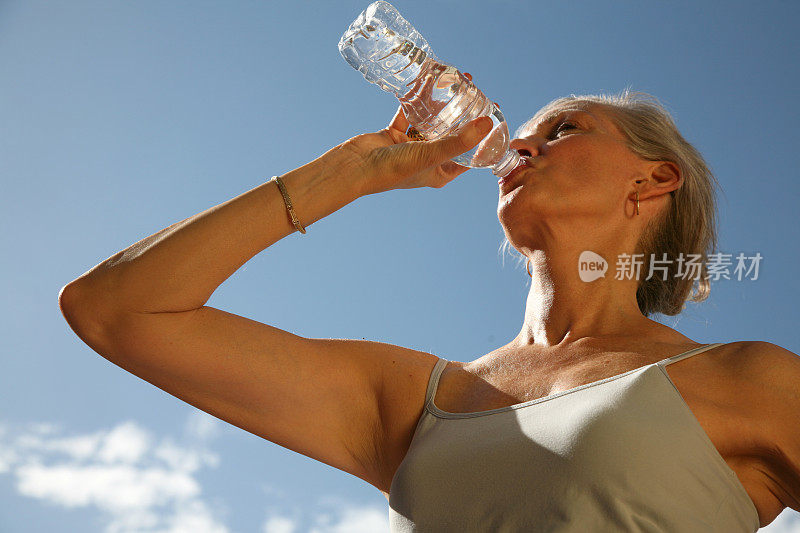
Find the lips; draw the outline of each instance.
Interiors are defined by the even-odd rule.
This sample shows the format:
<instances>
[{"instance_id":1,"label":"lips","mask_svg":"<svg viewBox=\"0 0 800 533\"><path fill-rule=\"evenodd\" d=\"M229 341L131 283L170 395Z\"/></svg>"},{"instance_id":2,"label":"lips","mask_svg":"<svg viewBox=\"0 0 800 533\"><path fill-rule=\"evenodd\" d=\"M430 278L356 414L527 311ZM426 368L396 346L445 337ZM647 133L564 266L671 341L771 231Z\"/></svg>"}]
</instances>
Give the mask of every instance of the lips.
<instances>
[{"instance_id":1,"label":"lips","mask_svg":"<svg viewBox=\"0 0 800 533\"><path fill-rule=\"evenodd\" d=\"M527 169L534 168L529 158L523 157L518 164L505 178L501 178L498 182L502 192L506 192L516 188L515 178Z\"/></svg>"}]
</instances>

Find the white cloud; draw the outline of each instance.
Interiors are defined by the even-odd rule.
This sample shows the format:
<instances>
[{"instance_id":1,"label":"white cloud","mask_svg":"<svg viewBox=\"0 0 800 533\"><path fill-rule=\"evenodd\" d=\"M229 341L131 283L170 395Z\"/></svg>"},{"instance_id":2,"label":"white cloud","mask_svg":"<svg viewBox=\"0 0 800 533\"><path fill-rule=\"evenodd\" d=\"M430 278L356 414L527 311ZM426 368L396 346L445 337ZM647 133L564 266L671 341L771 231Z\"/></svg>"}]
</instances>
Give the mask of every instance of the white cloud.
<instances>
[{"instance_id":1,"label":"white cloud","mask_svg":"<svg viewBox=\"0 0 800 533\"><path fill-rule=\"evenodd\" d=\"M50 435L57 432L61 430L61 428L59 425L52 423L47 422L43 423L35 423L31 424L30 429L33 432L43 435Z\"/></svg>"},{"instance_id":2,"label":"white cloud","mask_svg":"<svg viewBox=\"0 0 800 533\"><path fill-rule=\"evenodd\" d=\"M262 533L293 533L303 531L307 533L388 533L389 529L388 514L388 509L371 506L355 506L337 496L328 496L317 500L316 509L301 509L294 505L288 506L289 514L285 506L282 510L270 509L262 526ZM306 520L299 520L301 515L305 515ZM301 529L301 525L307 526Z\"/></svg>"},{"instance_id":3,"label":"white cloud","mask_svg":"<svg viewBox=\"0 0 800 533\"><path fill-rule=\"evenodd\" d=\"M374 507L344 507L340 512L338 517L332 520L329 514L319 520L319 525L312 528L308 533L379 533L383 532L388 533L389 529L388 518L388 512Z\"/></svg>"},{"instance_id":4,"label":"white cloud","mask_svg":"<svg viewBox=\"0 0 800 533\"><path fill-rule=\"evenodd\" d=\"M119 462L127 464L132 464L137 462L141 459L151 446L151 438L148 433L133 422L127 422L119 425L114 428L105 435L98 453L99 459L106 463L114 463Z\"/></svg>"},{"instance_id":5,"label":"white cloud","mask_svg":"<svg viewBox=\"0 0 800 533\"><path fill-rule=\"evenodd\" d=\"M219 419L199 409L195 409L189 416L186 422L184 429L186 435L189 440L196 440L202 442L207 442L219 436L222 430L223 424Z\"/></svg>"},{"instance_id":6,"label":"white cloud","mask_svg":"<svg viewBox=\"0 0 800 533\"><path fill-rule=\"evenodd\" d=\"M19 467L16 471L18 492L26 496L47 500L68 508L95 506L102 510L112 513L141 510L194 498L200 495L200 486L192 477L184 473L154 468L139 468L127 465L64 465L48 466L31 464Z\"/></svg>"},{"instance_id":7,"label":"white cloud","mask_svg":"<svg viewBox=\"0 0 800 533\"><path fill-rule=\"evenodd\" d=\"M34 424L17 432L14 439L8 429L0 425L0 473L9 473L14 476L17 490L21 495L34 498L66 508L95 508L106 516L105 533L227 533L228 529L217 517L202 498L202 488L194 474L203 467L216 467L219 463L218 456L194 442L182 445L166 437L156 444L152 434L134 422L126 421L110 429L81 435L65 435L57 426L50 424ZM204 435L211 434L206 428Z\"/></svg>"},{"instance_id":8,"label":"white cloud","mask_svg":"<svg viewBox=\"0 0 800 533\"><path fill-rule=\"evenodd\" d=\"M228 533L228 528L223 524L217 521L213 514L203 501L195 499L187 501L178 506L177 511L169 518L166 531L170 533Z\"/></svg>"},{"instance_id":9,"label":"white cloud","mask_svg":"<svg viewBox=\"0 0 800 533\"><path fill-rule=\"evenodd\" d=\"M789 508L787 508L770 524L758 530L759 532L770 533L800 533L800 513L797 512Z\"/></svg>"},{"instance_id":10,"label":"white cloud","mask_svg":"<svg viewBox=\"0 0 800 533\"><path fill-rule=\"evenodd\" d=\"M64 438L52 438L44 436L34 429L29 433L24 433L17 437L15 445L16 451L24 457L39 457L43 455L57 454L66 456L77 461L85 460L95 455L103 437L102 433L98 433Z\"/></svg>"},{"instance_id":11,"label":"white cloud","mask_svg":"<svg viewBox=\"0 0 800 533\"><path fill-rule=\"evenodd\" d=\"M268 517L263 526L263 533L295 533L297 526L297 522L290 518L282 516L271 516L273 517Z\"/></svg>"},{"instance_id":12,"label":"white cloud","mask_svg":"<svg viewBox=\"0 0 800 533\"><path fill-rule=\"evenodd\" d=\"M13 450L0 449L0 474L6 473L10 471L11 465L17 461L17 458L14 454Z\"/></svg>"},{"instance_id":13,"label":"white cloud","mask_svg":"<svg viewBox=\"0 0 800 533\"><path fill-rule=\"evenodd\" d=\"M134 513L122 513L114 516L105 529L105 533L127 533L155 531L161 522L158 514L150 511L145 511Z\"/></svg>"},{"instance_id":14,"label":"white cloud","mask_svg":"<svg viewBox=\"0 0 800 533\"><path fill-rule=\"evenodd\" d=\"M13 476L18 494L68 509L78 508L95 509L105 518L104 533L229 533L221 517L226 509L212 506L203 498L202 487L196 476L202 469L218 467L220 458L204 445L218 436L223 426L217 419L198 410L187 419L181 440L170 437L155 438L153 434L133 421L124 421L110 428L82 434L70 434L54 424L41 423L10 431L7 425L0 423L0 472ZM262 533L388 533L388 512L383 508L354 506L337 496L323 498L312 508L299 508L285 490L264 485L265 498L281 501L280 506L269 509L262 525Z\"/></svg>"},{"instance_id":15,"label":"white cloud","mask_svg":"<svg viewBox=\"0 0 800 533\"><path fill-rule=\"evenodd\" d=\"M205 465L213 467L217 467L219 463L219 459L217 455L202 449L188 449L178 445L169 439L164 439L155 449L153 453L155 457L161 460L175 470L183 472L192 473L198 470Z\"/></svg>"}]
</instances>

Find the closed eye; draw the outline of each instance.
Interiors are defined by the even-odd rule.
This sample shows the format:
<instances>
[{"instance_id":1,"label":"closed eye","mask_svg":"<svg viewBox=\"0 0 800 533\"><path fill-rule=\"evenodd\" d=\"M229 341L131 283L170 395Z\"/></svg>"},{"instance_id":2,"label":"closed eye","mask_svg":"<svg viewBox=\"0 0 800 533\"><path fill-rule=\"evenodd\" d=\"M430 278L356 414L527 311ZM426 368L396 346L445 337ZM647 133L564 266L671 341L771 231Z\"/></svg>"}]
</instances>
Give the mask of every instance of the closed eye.
<instances>
[{"instance_id":1,"label":"closed eye","mask_svg":"<svg viewBox=\"0 0 800 533\"><path fill-rule=\"evenodd\" d=\"M559 133L566 130L568 128L578 128L575 124L566 121L561 123L551 131L551 133L548 137L548 139L553 139L558 136Z\"/></svg>"}]
</instances>

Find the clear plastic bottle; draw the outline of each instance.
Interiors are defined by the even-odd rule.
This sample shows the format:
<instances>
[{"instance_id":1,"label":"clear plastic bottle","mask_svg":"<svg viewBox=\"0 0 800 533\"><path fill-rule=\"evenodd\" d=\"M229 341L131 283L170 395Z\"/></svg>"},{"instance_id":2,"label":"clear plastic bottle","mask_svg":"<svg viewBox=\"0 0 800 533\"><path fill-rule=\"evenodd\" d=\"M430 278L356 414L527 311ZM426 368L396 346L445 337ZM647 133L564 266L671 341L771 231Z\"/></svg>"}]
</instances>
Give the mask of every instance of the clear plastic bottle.
<instances>
[{"instance_id":1,"label":"clear plastic bottle","mask_svg":"<svg viewBox=\"0 0 800 533\"><path fill-rule=\"evenodd\" d=\"M521 159L518 153L509 149L510 135L504 116L494 103L455 67L443 63L433 54L428 43L399 13L392 5L384 1L375 1L361 13L342 36L338 45L340 53L349 64L363 74L366 80L395 95L399 100L409 122L429 141L456 133L469 122L482 116L489 116L494 122L493 128L477 147L453 159L456 163L473 168L490 168L496 176L505 177L517 166Z\"/></svg>"}]
</instances>

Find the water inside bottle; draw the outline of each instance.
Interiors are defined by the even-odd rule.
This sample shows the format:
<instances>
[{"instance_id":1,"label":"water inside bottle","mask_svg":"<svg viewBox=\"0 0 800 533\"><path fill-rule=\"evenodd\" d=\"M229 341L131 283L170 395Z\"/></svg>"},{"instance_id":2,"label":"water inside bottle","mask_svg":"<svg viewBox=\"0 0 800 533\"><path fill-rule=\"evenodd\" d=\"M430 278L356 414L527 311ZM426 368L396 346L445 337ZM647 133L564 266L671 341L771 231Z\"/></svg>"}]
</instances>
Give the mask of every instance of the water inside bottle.
<instances>
[{"instance_id":1,"label":"water inside bottle","mask_svg":"<svg viewBox=\"0 0 800 533\"><path fill-rule=\"evenodd\" d=\"M350 26L339 41L339 52L351 66L361 72L368 81L393 94L399 99L408 120L426 139L431 140L457 133L472 120L482 116L489 116L493 122L493 128L477 147L453 159L457 163L470 167L490 167L498 175L503 176L512 170L519 159L519 155L509 149L510 137L507 124L501 111L468 79L456 67L442 63L432 52L426 40L387 2L380 1L372 3Z\"/></svg>"},{"instance_id":2,"label":"water inside bottle","mask_svg":"<svg viewBox=\"0 0 800 533\"><path fill-rule=\"evenodd\" d=\"M430 61L423 65L420 76L414 79L407 94L399 99L407 118L426 139L435 139L456 133L473 120L483 116L489 116L494 123L492 131L472 150L453 159L456 163L471 167L492 167L499 162L507 152L510 138L507 124L501 111L467 78L453 66Z\"/></svg>"}]
</instances>

